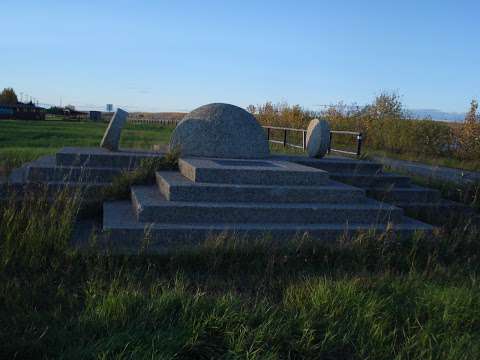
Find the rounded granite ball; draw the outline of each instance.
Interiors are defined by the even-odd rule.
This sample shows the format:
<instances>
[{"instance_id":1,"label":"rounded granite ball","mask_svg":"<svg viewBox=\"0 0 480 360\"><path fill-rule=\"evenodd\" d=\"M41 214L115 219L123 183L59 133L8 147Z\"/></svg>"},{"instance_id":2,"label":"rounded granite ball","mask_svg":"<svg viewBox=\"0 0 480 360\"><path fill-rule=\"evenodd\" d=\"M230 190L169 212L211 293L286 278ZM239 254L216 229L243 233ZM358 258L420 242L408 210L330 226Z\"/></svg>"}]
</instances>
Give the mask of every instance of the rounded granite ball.
<instances>
[{"instance_id":1,"label":"rounded granite ball","mask_svg":"<svg viewBox=\"0 0 480 360\"><path fill-rule=\"evenodd\" d=\"M233 105L221 103L214 103L199 107L186 115L173 132L169 146L171 150L178 150L182 156L189 156L223 158L234 158L243 159L264 158L269 155L269 147L265 132L253 115L241 108Z\"/></svg>"},{"instance_id":2,"label":"rounded granite ball","mask_svg":"<svg viewBox=\"0 0 480 360\"><path fill-rule=\"evenodd\" d=\"M327 121L316 119L311 120L307 129L306 142L307 143L306 147L307 153L309 157L321 158L324 157L328 150L330 139L330 127Z\"/></svg>"}]
</instances>

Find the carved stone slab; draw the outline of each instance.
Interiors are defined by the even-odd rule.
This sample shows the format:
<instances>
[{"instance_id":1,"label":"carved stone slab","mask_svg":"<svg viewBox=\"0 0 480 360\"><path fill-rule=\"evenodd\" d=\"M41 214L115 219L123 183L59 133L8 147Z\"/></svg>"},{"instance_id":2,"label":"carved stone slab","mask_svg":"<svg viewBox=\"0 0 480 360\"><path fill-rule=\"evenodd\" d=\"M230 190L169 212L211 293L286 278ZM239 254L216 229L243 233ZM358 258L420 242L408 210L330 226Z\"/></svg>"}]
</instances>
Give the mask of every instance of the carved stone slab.
<instances>
[{"instance_id":1,"label":"carved stone slab","mask_svg":"<svg viewBox=\"0 0 480 360\"><path fill-rule=\"evenodd\" d=\"M120 138L122 129L126 121L128 116L127 112L119 108L114 114L112 118L109 123L108 127L104 135L100 145L101 147L109 150L114 151L118 150L119 146Z\"/></svg>"}]
</instances>

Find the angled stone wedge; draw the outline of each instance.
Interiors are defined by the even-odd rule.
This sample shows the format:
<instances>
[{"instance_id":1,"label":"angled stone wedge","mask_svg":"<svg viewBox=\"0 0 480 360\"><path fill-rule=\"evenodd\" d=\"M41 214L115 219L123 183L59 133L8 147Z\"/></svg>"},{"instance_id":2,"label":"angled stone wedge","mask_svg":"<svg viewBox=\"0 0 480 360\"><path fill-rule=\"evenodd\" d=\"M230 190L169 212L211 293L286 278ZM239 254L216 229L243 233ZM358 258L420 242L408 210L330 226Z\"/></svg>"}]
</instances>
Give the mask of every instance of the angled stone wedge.
<instances>
[{"instance_id":1,"label":"angled stone wedge","mask_svg":"<svg viewBox=\"0 0 480 360\"><path fill-rule=\"evenodd\" d=\"M113 151L117 151L119 147L120 138L122 129L126 121L128 116L127 112L119 108L114 114L112 118L109 123L108 127L101 142L100 147Z\"/></svg>"}]
</instances>

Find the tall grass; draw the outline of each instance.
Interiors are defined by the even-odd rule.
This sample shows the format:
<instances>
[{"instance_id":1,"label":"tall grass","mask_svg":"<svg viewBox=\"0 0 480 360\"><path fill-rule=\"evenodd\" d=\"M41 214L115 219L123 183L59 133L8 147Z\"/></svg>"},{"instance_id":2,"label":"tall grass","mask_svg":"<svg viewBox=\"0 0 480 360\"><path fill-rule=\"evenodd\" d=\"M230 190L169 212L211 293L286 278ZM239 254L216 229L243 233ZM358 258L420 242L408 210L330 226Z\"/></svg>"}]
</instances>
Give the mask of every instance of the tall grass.
<instances>
[{"instance_id":1,"label":"tall grass","mask_svg":"<svg viewBox=\"0 0 480 360\"><path fill-rule=\"evenodd\" d=\"M51 204L52 199L46 187L44 191L28 191L21 196L14 192L9 193L8 199L0 203L0 214L1 218L0 227L1 240L0 245L0 269L6 270L20 266L25 268L40 269L46 266L52 266L68 247L72 232L75 219L80 207L81 193L63 190L54 195L54 205Z\"/></svg>"},{"instance_id":2,"label":"tall grass","mask_svg":"<svg viewBox=\"0 0 480 360\"><path fill-rule=\"evenodd\" d=\"M329 246L301 237L282 243L267 237L255 242L227 235L215 238L196 248L173 250L162 255L122 256L101 255L94 249L74 250L68 245L77 209L75 197L61 193L49 202L41 197L26 198L22 204L13 199L2 207L0 214L0 358L67 358L72 359L111 358L215 359L234 358L263 359L292 358L321 358L476 359L480 348L480 289L477 278L480 264L479 232L470 226L451 229L430 238L418 235L401 242L391 233L375 236L369 233L343 239L335 246Z\"/></svg>"}]
</instances>

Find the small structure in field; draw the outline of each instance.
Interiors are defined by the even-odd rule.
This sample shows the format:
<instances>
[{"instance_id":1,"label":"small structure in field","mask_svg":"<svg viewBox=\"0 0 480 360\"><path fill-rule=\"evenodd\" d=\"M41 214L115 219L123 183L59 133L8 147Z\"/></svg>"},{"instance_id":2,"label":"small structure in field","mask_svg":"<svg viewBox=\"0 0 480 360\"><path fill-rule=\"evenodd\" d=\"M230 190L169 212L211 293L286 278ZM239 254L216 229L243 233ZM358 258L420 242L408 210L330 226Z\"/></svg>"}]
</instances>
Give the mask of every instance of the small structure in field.
<instances>
[{"instance_id":1,"label":"small structure in field","mask_svg":"<svg viewBox=\"0 0 480 360\"><path fill-rule=\"evenodd\" d=\"M89 111L89 117L90 121L99 122L103 121L102 120L102 112L98 111Z\"/></svg>"},{"instance_id":2,"label":"small structure in field","mask_svg":"<svg viewBox=\"0 0 480 360\"><path fill-rule=\"evenodd\" d=\"M0 119L9 119L32 120L45 120L46 109L36 106L33 102L27 103L20 103L15 104L0 104Z\"/></svg>"}]
</instances>

